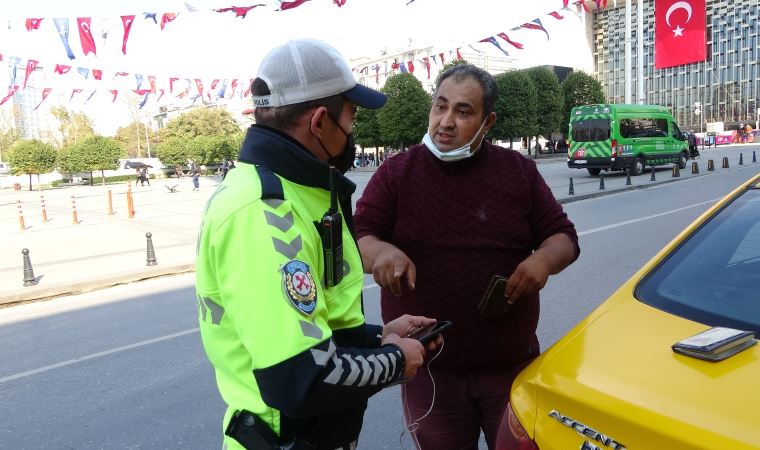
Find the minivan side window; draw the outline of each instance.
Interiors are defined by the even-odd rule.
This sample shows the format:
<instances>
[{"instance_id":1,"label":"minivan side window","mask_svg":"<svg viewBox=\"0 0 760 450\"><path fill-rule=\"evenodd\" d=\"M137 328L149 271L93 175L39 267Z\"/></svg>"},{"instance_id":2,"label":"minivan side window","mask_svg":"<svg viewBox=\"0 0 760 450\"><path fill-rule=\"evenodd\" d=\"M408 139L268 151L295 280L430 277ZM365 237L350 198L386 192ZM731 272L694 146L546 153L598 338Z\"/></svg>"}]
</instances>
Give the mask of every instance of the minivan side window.
<instances>
[{"instance_id":1,"label":"minivan side window","mask_svg":"<svg viewBox=\"0 0 760 450\"><path fill-rule=\"evenodd\" d=\"M610 138L611 129L610 128L610 119L585 119L571 122L572 128L572 140L576 142L588 142L605 141Z\"/></svg>"},{"instance_id":2,"label":"minivan side window","mask_svg":"<svg viewBox=\"0 0 760 450\"><path fill-rule=\"evenodd\" d=\"M664 137L668 136L668 121L665 119L643 118L625 118L620 120L620 135L624 138Z\"/></svg>"}]
</instances>

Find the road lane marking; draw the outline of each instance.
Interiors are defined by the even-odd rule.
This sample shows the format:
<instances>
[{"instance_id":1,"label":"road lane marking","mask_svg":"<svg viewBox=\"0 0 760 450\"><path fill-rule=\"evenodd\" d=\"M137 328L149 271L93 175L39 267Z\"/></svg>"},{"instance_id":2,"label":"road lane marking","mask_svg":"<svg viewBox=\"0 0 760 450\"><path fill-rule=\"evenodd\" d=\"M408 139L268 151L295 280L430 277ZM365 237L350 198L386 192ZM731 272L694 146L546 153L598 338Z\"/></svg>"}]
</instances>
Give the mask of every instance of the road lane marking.
<instances>
[{"instance_id":1,"label":"road lane marking","mask_svg":"<svg viewBox=\"0 0 760 450\"><path fill-rule=\"evenodd\" d=\"M648 216L630 220L619 222L588 230L577 233L579 237L594 233L611 229L627 225L652 219L686 210L692 208L705 205L706 204L713 204L724 197L720 197L718 198L697 203L679 208L664 212Z\"/></svg>"},{"instance_id":2,"label":"road lane marking","mask_svg":"<svg viewBox=\"0 0 760 450\"><path fill-rule=\"evenodd\" d=\"M179 337L200 331L198 327L191 329L155 338L138 342L108 350L91 354L46 366L0 378L0 383L6 382L30 376L77 363L105 356L127 350Z\"/></svg>"},{"instance_id":3,"label":"road lane marking","mask_svg":"<svg viewBox=\"0 0 760 450\"><path fill-rule=\"evenodd\" d=\"M49 365L19 373L0 378L0 383L11 381L40 373L67 366L77 363L140 347L198 332L200 328L196 328L191 329L127 345L104 351L91 354ZM363 291L377 287L379 286L373 282L373 284L363 287Z\"/></svg>"}]
</instances>

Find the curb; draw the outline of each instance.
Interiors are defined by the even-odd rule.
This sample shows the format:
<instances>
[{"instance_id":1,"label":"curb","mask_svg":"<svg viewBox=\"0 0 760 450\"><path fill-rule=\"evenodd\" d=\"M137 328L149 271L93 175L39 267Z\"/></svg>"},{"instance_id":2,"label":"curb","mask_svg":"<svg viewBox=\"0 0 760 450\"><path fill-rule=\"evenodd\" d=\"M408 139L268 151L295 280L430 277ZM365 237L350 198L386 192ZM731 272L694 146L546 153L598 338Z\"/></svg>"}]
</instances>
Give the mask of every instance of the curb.
<instances>
[{"instance_id":1,"label":"curb","mask_svg":"<svg viewBox=\"0 0 760 450\"><path fill-rule=\"evenodd\" d=\"M156 266L142 271L123 272L105 276L96 280L67 283L59 283L43 287L37 286L17 289L12 291L0 298L0 308L26 302L50 299L55 297L78 294L91 291L108 288L118 285L166 276L176 275L195 271L195 263L190 263L163 267Z\"/></svg>"}]
</instances>

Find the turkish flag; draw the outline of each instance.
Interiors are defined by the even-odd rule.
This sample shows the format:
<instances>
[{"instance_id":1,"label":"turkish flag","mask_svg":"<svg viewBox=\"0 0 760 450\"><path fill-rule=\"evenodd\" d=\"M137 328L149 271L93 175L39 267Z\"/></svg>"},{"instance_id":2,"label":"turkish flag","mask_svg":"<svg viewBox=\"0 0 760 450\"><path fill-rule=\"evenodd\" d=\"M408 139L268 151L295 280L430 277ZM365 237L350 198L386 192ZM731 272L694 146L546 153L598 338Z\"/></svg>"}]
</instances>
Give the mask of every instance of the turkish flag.
<instances>
[{"instance_id":1,"label":"turkish flag","mask_svg":"<svg viewBox=\"0 0 760 450\"><path fill-rule=\"evenodd\" d=\"M135 15L126 15L121 17L123 24L124 32L123 36L122 51L125 56L126 54L126 47L129 36L130 30L135 18Z\"/></svg>"},{"instance_id":2,"label":"turkish flag","mask_svg":"<svg viewBox=\"0 0 760 450\"><path fill-rule=\"evenodd\" d=\"M91 31L91 17L84 17L82 18L77 18L78 25L81 44L83 52L85 56L90 52L96 55L96 48L94 40Z\"/></svg>"},{"instance_id":3,"label":"turkish flag","mask_svg":"<svg viewBox=\"0 0 760 450\"><path fill-rule=\"evenodd\" d=\"M34 60L28 60L26 68L25 78L22 90L26 88L27 82L31 74L36 68L38 64L38 61Z\"/></svg>"},{"instance_id":4,"label":"turkish flag","mask_svg":"<svg viewBox=\"0 0 760 450\"><path fill-rule=\"evenodd\" d=\"M34 109L33 111L35 111L38 109L48 96L52 90L52 88L44 88L42 92L42 98L41 100Z\"/></svg>"},{"instance_id":5,"label":"turkish flag","mask_svg":"<svg viewBox=\"0 0 760 450\"><path fill-rule=\"evenodd\" d=\"M26 21L26 27L28 31L37 30L38 30L40 25L43 18L27 18Z\"/></svg>"},{"instance_id":6,"label":"turkish flag","mask_svg":"<svg viewBox=\"0 0 760 450\"><path fill-rule=\"evenodd\" d=\"M706 60L706 7L705 0L655 0L655 68L660 69Z\"/></svg>"},{"instance_id":7,"label":"turkish flag","mask_svg":"<svg viewBox=\"0 0 760 450\"><path fill-rule=\"evenodd\" d=\"M93 75L95 80L101 80L102 78L103 71L98 69L92 69L92 73Z\"/></svg>"}]
</instances>

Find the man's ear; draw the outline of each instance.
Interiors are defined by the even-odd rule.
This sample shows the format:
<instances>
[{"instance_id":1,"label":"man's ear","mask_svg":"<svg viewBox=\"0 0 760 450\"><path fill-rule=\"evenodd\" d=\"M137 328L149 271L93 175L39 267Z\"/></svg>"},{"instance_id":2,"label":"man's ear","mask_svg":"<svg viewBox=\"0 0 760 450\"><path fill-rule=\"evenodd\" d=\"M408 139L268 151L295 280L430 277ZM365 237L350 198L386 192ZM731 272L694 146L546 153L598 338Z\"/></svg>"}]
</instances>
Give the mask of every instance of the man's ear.
<instances>
[{"instance_id":1,"label":"man's ear","mask_svg":"<svg viewBox=\"0 0 760 450\"><path fill-rule=\"evenodd\" d=\"M323 105L312 110L311 115L309 119L309 124L310 130L313 135L320 137L324 131L324 127L326 122L327 116L327 109Z\"/></svg>"},{"instance_id":2,"label":"man's ear","mask_svg":"<svg viewBox=\"0 0 760 450\"><path fill-rule=\"evenodd\" d=\"M491 112L487 117L485 123L484 128L486 131L486 133L491 130L491 129L494 125L496 120L496 114L495 112Z\"/></svg>"}]
</instances>

